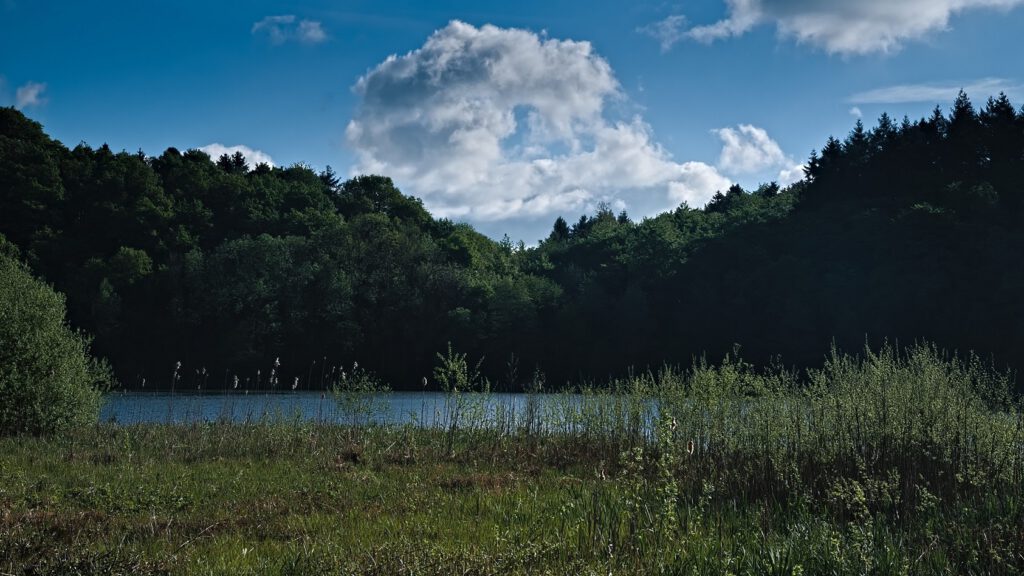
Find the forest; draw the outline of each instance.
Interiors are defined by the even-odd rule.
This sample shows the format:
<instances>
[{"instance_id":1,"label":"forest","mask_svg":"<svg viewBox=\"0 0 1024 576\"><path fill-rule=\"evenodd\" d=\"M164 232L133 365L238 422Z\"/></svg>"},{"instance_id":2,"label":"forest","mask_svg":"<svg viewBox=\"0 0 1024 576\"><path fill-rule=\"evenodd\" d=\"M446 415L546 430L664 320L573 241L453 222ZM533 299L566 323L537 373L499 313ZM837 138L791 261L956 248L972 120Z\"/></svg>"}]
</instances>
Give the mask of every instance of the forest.
<instances>
[{"instance_id":1,"label":"forest","mask_svg":"<svg viewBox=\"0 0 1024 576\"><path fill-rule=\"evenodd\" d=\"M841 139L831 137L807 159L804 180L786 188L770 182L748 191L736 185L720 192L702 209L685 205L642 221L604 207L571 223L560 217L537 246L489 239L467 224L432 217L419 199L403 194L386 175L364 175L344 181L329 168L249 166L241 154L211 158L202 151L170 148L155 156L81 144L70 149L14 108L0 108L0 253L19 260L66 297L70 324L93 336L92 352L109 360L123 388L167 388L175 383L179 361L187 377L177 385L220 389L238 376L246 389L268 389L295 381L303 390L321 386L330 367L357 361L397 389L417 389L447 344L475 359L496 390L513 390L542 373L551 388L670 365L689 365L703 354L714 359L736 349L753 363L819 365L830 348L928 341L949 350L974 351L997 365L1018 369L1024 364L1024 266L1024 113L1001 94L977 108L962 91L950 108L917 120L880 117L873 128L859 122ZM279 381L265 377L277 359Z\"/></svg>"}]
</instances>

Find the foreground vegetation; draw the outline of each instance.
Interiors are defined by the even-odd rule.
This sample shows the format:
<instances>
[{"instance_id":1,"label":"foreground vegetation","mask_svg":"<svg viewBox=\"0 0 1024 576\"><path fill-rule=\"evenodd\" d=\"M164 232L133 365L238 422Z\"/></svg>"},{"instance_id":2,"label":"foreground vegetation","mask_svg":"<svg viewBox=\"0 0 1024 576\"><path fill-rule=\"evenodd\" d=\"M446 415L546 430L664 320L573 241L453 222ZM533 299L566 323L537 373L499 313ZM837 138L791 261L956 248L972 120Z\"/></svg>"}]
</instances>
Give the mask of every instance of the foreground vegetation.
<instances>
[{"instance_id":1,"label":"foreground vegetation","mask_svg":"<svg viewBox=\"0 0 1024 576\"><path fill-rule=\"evenodd\" d=\"M587 574L943 574L1020 573L1024 566L1024 415L1006 376L973 359L956 359L921 345L901 352L890 347L856 356L834 353L820 369L797 373L778 368L757 369L732 357L719 364L640 375L514 412L477 410L485 393L450 390L449 418L435 427L345 427L297 421L230 424L87 426L61 438L16 437L0 440L0 572L13 574L126 573ZM439 378L472 379L463 364L447 362L436 374ZM360 391L351 389L340 397L352 400Z\"/></svg>"},{"instance_id":2,"label":"foreground vegetation","mask_svg":"<svg viewBox=\"0 0 1024 576\"><path fill-rule=\"evenodd\" d=\"M0 400L0 435L20 433L41 434L59 432L95 422L100 405L101 391L108 386L111 379L110 370L105 363L90 356L88 337L72 330L65 321L64 297L33 276L25 266L4 254L6 247L0 237Z\"/></svg>"}]
</instances>

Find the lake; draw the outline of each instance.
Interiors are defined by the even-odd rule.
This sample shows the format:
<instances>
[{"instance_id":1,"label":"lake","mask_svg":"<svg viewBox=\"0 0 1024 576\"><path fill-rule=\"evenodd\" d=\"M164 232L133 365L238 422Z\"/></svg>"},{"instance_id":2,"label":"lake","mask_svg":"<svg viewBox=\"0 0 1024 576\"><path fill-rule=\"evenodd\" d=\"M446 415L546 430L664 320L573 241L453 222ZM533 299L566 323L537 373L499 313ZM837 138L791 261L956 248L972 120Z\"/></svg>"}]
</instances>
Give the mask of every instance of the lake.
<instances>
[{"instance_id":1,"label":"lake","mask_svg":"<svg viewBox=\"0 0 1024 576\"><path fill-rule=\"evenodd\" d=\"M100 421L126 424L159 423L300 421L347 424L412 424L422 426L448 426L454 419L461 425L507 426L539 425L564 427L585 413L602 419L628 421L629 398L605 395L495 393L491 394L448 394L440 392L397 392L335 396L331 392L299 392L281 393L192 393L184 394L129 392L112 393L105 396L100 415Z\"/></svg>"}]
</instances>

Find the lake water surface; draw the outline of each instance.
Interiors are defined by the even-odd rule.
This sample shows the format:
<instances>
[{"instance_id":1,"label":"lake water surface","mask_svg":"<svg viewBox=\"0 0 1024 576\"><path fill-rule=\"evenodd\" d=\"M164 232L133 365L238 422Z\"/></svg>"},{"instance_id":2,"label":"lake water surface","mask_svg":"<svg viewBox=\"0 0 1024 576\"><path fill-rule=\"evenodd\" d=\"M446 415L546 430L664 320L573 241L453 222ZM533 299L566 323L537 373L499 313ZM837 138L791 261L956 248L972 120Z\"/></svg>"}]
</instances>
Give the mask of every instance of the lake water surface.
<instances>
[{"instance_id":1,"label":"lake water surface","mask_svg":"<svg viewBox=\"0 0 1024 576\"><path fill-rule=\"evenodd\" d=\"M146 423L183 423L225 421L238 423L264 421L306 421L348 424L414 424L422 426L446 425L457 411L461 418L474 418L476 422L520 421L529 416L580 405L582 396L571 394L466 394L451 395L439 392L397 392L337 397L330 392L261 393L257 394L234 393L184 394L125 392L106 395L99 419L125 424Z\"/></svg>"}]
</instances>

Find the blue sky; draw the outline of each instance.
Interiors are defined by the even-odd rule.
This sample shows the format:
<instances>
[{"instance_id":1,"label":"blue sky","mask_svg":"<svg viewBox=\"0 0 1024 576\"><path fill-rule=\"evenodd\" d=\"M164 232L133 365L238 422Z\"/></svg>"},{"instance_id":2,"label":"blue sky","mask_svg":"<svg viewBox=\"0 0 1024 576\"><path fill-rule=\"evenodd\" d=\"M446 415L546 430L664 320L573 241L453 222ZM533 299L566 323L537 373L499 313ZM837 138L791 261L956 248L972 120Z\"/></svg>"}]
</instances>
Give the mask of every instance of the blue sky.
<instances>
[{"instance_id":1,"label":"blue sky","mask_svg":"<svg viewBox=\"0 0 1024 576\"><path fill-rule=\"evenodd\" d=\"M286 165L301 161L319 169L329 164L343 176L371 170L392 176L404 191L422 197L433 213L470 223L495 238L503 234L532 243L545 235L558 214L572 221L602 202L641 218L686 202L700 206L718 189L736 181L750 188L763 181L797 179L801 162L829 136L848 133L859 113L870 126L883 110L897 117L927 115L936 104L947 109L960 86L978 103L1004 90L1018 106L1024 102L1024 65L1021 60L1024 0L864 0L850 3L819 0L718 0L703 2L416 1L76 2L0 0L0 105L16 105L69 147L81 142L156 155L168 147L220 149L244 145L251 158Z\"/></svg>"}]
</instances>

